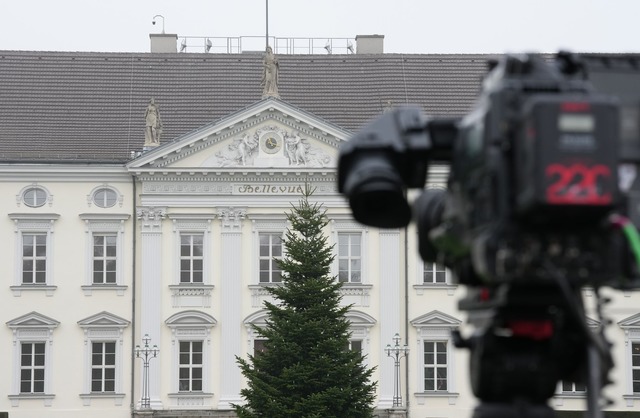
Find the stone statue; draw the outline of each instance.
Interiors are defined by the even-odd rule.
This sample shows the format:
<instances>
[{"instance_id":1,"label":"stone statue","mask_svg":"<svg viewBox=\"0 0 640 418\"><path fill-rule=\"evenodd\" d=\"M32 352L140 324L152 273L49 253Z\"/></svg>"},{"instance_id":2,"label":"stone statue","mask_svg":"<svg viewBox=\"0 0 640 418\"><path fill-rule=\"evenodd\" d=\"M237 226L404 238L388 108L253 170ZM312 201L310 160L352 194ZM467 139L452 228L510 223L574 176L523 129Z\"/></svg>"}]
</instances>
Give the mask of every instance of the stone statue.
<instances>
[{"instance_id":1,"label":"stone statue","mask_svg":"<svg viewBox=\"0 0 640 418\"><path fill-rule=\"evenodd\" d=\"M278 88L279 68L279 64L277 59L273 53L272 48L268 45L263 63L263 77L261 83L264 87L262 98L272 97L279 98Z\"/></svg>"},{"instance_id":2,"label":"stone statue","mask_svg":"<svg viewBox=\"0 0 640 418\"><path fill-rule=\"evenodd\" d=\"M300 163L306 164L305 152L306 152L304 144L301 142L301 138L297 131L293 131L291 136L288 136L285 141L286 145L286 153L289 160L290 165L297 164L295 165L300 165Z\"/></svg>"},{"instance_id":3,"label":"stone statue","mask_svg":"<svg viewBox=\"0 0 640 418\"><path fill-rule=\"evenodd\" d=\"M152 98L146 110L145 115L145 122L146 126L145 131L145 141L144 146L155 146L159 145L160 141L160 136L162 132L162 123L160 118L159 109L155 102L153 98Z\"/></svg>"},{"instance_id":4,"label":"stone statue","mask_svg":"<svg viewBox=\"0 0 640 418\"><path fill-rule=\"evenodd\" d=\"M238 152L242 166L246 165L246 161L255 148L257 147L258 143L256 140L251 138L250 135L245 133L242 138L238 145Z\"/></svg>"}]
</instances>

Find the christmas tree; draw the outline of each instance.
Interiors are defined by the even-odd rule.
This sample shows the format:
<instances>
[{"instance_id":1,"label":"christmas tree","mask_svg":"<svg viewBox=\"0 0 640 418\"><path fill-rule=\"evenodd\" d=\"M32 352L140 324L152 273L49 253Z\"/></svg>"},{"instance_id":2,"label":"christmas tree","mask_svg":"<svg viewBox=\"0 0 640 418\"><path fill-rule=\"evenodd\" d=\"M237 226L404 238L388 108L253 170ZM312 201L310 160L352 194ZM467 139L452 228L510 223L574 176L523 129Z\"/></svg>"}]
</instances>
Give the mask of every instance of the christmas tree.
<instances>
[{"instance_id":1,"label":"christmas tree","mask_svg":"<svg viewBox=\"0 0 640 418\"><path fill-rule=\"evenodd\" d=\"M334 417L349 418L372 417L375 386L370 380L373 370L364 366L362 353L349 349L349 322L345 316L350 307L341 305L340 284L330 272L334 251L323 232L328 222L323 205L309 202L313 192L308 184L300 201L287 215L290 225L283 242L286 254L280 262L282 273L282 285L268 289L275 299L275 303L264 302L268 315L266 327L254 329L265 339L264 350L245 359L236 359L249 385L240 392L246 403L234 406L239 418L325 418Z\"/></svg>"}]
</instances>

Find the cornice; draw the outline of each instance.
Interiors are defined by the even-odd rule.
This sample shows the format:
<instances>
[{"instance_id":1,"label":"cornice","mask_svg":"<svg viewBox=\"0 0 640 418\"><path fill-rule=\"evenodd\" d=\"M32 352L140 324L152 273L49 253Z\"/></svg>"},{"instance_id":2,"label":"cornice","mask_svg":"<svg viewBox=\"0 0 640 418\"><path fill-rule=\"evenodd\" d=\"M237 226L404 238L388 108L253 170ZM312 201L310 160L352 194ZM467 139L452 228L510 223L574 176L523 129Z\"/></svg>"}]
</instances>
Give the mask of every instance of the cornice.
<instances>
[{"instance_id":1,"label":"cornice","mask_svg":"<svg viewBox=\"0 0 640 418\"><path fill-rule=\"evenodd\" d=\"M254 181L295 182L303 182L307 178L311 181L336 181L337 174L334 170L320 169L311 169L303 171L299 169L287 171L275 170L214 170L200 168L202 169L192 170L176 169L163 171L149 170L140 171L135 173L136 178L141 182L162 181L199 182L209 182L213 181L220 182Z\"/></svg>"},{"instance_id":2,"label":"cornice","mask_svg":"<svg viewBox=\"0 0 640 418\"><path fill-rule=\"evenodd\" d=\"M42 178L42 181L48 181L77 182L80 180L84 182L130 182L132 177L124 165L83 165L61 164L54 164L41 165L19 164L0 164L0 182L30 181L31 182L38 178Z\"/></svg>"}]
</instances>

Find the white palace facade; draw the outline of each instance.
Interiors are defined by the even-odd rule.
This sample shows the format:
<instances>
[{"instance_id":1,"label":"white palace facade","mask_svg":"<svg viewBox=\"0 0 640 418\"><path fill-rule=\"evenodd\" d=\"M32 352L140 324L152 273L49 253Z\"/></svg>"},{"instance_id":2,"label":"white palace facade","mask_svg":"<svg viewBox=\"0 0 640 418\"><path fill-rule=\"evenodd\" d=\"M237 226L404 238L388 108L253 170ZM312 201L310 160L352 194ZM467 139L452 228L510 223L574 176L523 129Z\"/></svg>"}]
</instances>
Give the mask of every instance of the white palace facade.
<instances>
[{"instance_id":1,"label":"white palace facade","mask_svg":"<svg viewBox=\"0 0 640 418\"><path fill-rule=\"evenodd\" d=\"M128 119L130 102L101 93L98 115L113 117L129 134L116 134L80 116L50 123L38 131L33 118L23 120L7 109L0 118L5 146L0 153L0 237L2 243L0 309L0 411L12 418L123 418L137 416L172 417L232 417L232 404L242 402L238 392L246 385L235 360L257 350L262 342L250 326L265 324L264 301L270 298L266 288L279 285L280 276L273 258L283 256L281 239L288 226L285 215L297 201L306 182L316 189L312 199L325 205L329 222L325 231L336 252L333 273L343 284L343 303L351 305L352 348L362 350L378 384L375 404L378 417L389 417L394 395L394 362L383 351L397 332L410 351L401 361L401 395L405 417L422 418L470 416L476 401L470 390L466 352L454 348L449 333L455 329L471 332L456 304L465 292L444 269L420 261L415 228L380 230L355 223L344 198L337 193L336 164L338 149L357 129L340 127L340 113L347 112L335 91L319 89L323 80L310 81L314 88L295 96L302 87L284 82L294 77L295 59L280 58L280 96L259 97L260 90L235 108L228 104L223 113L207 108L194 124L171 132L172 116L176 122L203 106L195 88L183 114L159 90L144 91L144 79L154 85L154 68L136 84L135 118ZM640 291L612 292L613 303L607 306L607 316L613 320L606 333L614 343L615 381L607 390L613 415L640 414ZM87 71L98 72L111 62L130 78L138 61L170 61L175 68L190 63L176 54L70 54L5 52L0 60L0 71L7 55L23 74L46 65L78 65L90 61ZM585 388L561 384L550 405L567 414L585 409ZM20 113L20 96L53 112L67 106L63 91L57 93L57 106L36 101L53 87L35 86L18 95L6 82L5 96ZM483 57L430 56L413 66L446 74ZM144 141L144 109L155 96L166 131L158 142ZM143 349L145 336L153 353L149 359L148 387L145 383L143 360L135 355L137 346ZM384 60L385 53L363 56L347 55L330 62L337 67L355 60ZM443 187L446 171L443 167L432 169L429 187ZM305 94L325 97L329 110L304 104ZM75 129L83 133L47 149L47 143ZM255 72L242 85L259 80L261 55L250 62ZM68 89L98 89L98 78L82 87L66 81ZM384 110L376 96L374 110L361 117L370 118ZM230 55L216 65L240 67ZM118 159L105 158L111 148L123 151ZM405 92L403 86L388 86L378 83L377 87ZM191 61L202 61L203 54L185 54ZM84 100L85 112L94 112L90 99ZM121 114L109 108L127 107ZM587 305L593 295L585 289ZM466 87L472 97L478 90ZM94 130L102 133L92 141Z\"/></svg>"}]
</instances>

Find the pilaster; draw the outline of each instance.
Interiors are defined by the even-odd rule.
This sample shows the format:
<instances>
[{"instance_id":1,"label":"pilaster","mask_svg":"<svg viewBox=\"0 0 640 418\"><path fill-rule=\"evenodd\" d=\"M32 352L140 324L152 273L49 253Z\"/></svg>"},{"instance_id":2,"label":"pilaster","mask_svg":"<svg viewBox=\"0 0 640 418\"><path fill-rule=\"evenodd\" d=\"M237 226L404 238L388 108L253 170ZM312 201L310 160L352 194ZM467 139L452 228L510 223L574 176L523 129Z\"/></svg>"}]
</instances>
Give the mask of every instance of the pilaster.
<instances>
[{"instance_id":1,"label":"pilaster","mask_svg":"<svg viewBox=\"0 0 640 418\"><path fill-rule=\"evenodd\" d=\"M401 299L400 294L402 278L401 278L400 230L380 230L379 235L380 254L384 254L379 261L380 306L384 308L384 314L379 317L380 329L379 352L384 354L386 345L391 343L395 333L403 333L405 329L401 329ZM380 359L379 403L377 407L383 409L390 408L393 404L394 362L385 356Z\"/></svg>"},{"instance_id":2,"label":"pilaster","mask_svg":"<svg viewBox=\"0 0 640 418\"><path fill-rule=\"evenodd\" d=\"M221 339L220 348L221 352L219 370L221 370L218 409L232 409L231 403L241 403L240 391L241 387L241 373L236 361L236 355L242 354L242 339L241 334L243 321L242 316L242 222L246 216L246 210L241 208L219 208L218 213L221 223L221 269L222 273L221 288Z\"/></svg>"},{"instance_id":3,"label":"pilaster","mask_svg":"<svg viewBox=\"0 0 640 418\"><path fill-rule=\"evenodd\" d=\"M137 217L140 222L141 234L140 246L141 250L141 294L140 307L141 323L135 344L139 344L146 333L150 338L151 344L161 346L162 302L161 298L162 284L162 221L166 215L165 208L142 207L137 209ZM160 375L162 357L170 354L163 352L162 347L156 359L152 360L149 369L149 396L152 409L162 409L160 391L161 373ZM140 367L140 383L143 380L142 362L138 360L138 367ZM140 386L140 394L142 391L142 382Z\"/></svg>"}]
</instances>

